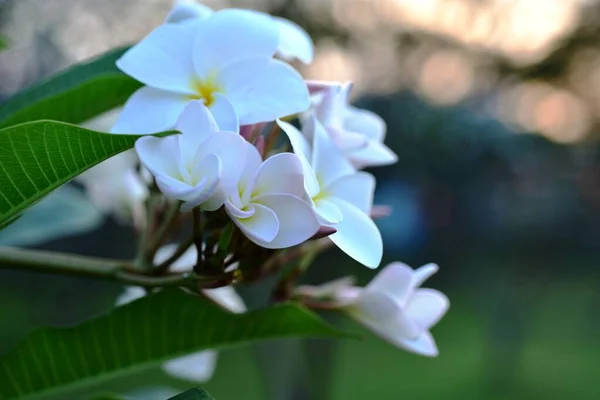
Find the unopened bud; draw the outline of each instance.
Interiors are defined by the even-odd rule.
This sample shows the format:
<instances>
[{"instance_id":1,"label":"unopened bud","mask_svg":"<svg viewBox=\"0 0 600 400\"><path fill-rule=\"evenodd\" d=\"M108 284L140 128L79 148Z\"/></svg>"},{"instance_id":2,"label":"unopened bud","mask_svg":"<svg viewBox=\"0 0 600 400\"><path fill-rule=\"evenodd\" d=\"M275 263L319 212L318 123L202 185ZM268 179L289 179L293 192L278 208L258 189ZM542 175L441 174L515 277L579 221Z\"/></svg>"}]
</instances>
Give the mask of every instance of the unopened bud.
<instances>
[{"instance_id":1,"label":"unopened bud","mask_svg":"<svg viewBox=\"0 0 600 400\"><path fill-rule=\"evenodd\" d=\"M392 212L392 208L388 205L374 205L371 211L370 216L372 219L377 219L384 218L390 216Z\"/></svg>"},{"instance_id":2,"label":"unopened bud","mask_svg":"<svg viewBox=\"0 0 600 400\"><path fill-rule=\"evenodd\" d=\"M306 80L305 82L307 86L308 90L311 95L320 93L332 86L340 86L339 82L312 80Z\"/></svg>"}]
</instances>

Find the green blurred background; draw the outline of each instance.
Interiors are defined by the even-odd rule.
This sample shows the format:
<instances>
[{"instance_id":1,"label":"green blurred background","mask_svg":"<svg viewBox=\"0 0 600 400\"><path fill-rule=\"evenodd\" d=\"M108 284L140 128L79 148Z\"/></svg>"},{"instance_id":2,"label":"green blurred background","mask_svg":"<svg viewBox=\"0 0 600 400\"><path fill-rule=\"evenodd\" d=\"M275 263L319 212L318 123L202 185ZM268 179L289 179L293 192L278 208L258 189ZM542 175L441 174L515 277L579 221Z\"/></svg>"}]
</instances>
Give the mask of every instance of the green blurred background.
<instances>
[{"instance_id":1,"label":"green blurred background","mask_svg":"<svg viewBox=\"0 0 600 400\"><path fill-rule=\"evenodd\" d=\"M355 80L355 102L380 114L388 123L387 144L399 154L399 164L371 171L379 177L375 203L392 205L393 215L378 222L386 245L385 263L399 259L415 267L428 262L438 262L441 271L426 284L446 292L453 303L447 316L433 330L441 355L436 359L422 358L397 349L366 333L363 342L291 341L222 351L214 378L204 386L218 399L523 399L599 399L600 321L600 230L600 148L599 144L600 90L600 2L593 0L380 0L208 1L214 7L236 6L274 12L297 22L315 36L317 54L312 66L296 66L310 79ZM171 0L0 0L0 31L12 39L11 49L0 53L0 98L71 64L120 45L138 40L163 20L170 7ZM0 352L5 352L37 326L70 324L109 310L122 287L85 280L0 271ZM129 229L96 211L76 186L69 186L28 212L21 222L0 234L1 244L28 246L107 257L127 257L133 254L134 238ZM163 399L194 384L165 377L159 370L152 370L100 390L135 394L142 399ZM362 284L374 274L333 249L319 259L304 280L315 284L343 275L356 275ZM271 282L239 289L251 307L264 305ZM324 317L362 333L361 328L334 314Z\"/></svg>"}]
</instances>

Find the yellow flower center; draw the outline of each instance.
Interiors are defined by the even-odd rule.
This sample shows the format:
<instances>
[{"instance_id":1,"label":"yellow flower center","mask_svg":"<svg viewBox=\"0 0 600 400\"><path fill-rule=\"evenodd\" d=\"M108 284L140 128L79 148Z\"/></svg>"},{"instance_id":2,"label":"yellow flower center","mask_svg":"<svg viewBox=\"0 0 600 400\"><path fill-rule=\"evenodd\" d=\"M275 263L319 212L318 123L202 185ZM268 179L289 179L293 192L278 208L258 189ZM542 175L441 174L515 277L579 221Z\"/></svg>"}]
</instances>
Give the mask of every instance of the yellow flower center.
<instances>
[{"instance_id":1,"label":"yellow flower center","mask_svg":"<svg viewBox=\"0 0 600 400\"><path fill-rule=\"evenodd\" d=\"M205 106L209 107L214 104L216 94L222 93L222 89L214 77L208 77L207 79L203 80L196 79L192 82L192 86L197 94L191 95L189 97L190 100L202 100Z\"/></svg>"}]
</instances>

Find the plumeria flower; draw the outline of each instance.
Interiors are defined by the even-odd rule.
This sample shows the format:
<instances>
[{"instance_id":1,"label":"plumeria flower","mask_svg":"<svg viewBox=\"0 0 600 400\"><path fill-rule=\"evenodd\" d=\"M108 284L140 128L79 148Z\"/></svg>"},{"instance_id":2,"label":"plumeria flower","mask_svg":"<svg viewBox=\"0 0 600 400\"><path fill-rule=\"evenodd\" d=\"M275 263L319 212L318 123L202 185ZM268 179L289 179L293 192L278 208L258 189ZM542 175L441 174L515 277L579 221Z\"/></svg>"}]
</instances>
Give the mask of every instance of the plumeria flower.
<instances>
[{"instance_id":1,"label":"plumeria flower","mask_svg":"<svg viewBox=\"0 0 600 400\"><path fill-rule=\"evenodd\" d=\"M168 198L183 201L181 211L188 211L197 206L201 206L205 210L213 211L222 206L225 199L222 186L238 180L241 173L240 161L245 158L247 142L238 134L237 118L231 106L228 111L220 114L218 124L208 109L199 100L189 103L176 123L176 127L182 134L160 138L152 136L142 137L136 141L135 148L142 163L154 176L161 192ZM233 131L222 131L221 126L225 126Z\"/></svg>"},{"instance_id":2,"label":"plumeria flower","mask_svg":"<svg viewBox=\"0 0 600 400\"><path fill-rule=\"evenodd\" d=\"M304 135L292 125L282 121L277 122L289 138L293 148L303 165L306 191L322 223L333 227L338 231L329 237L340 249L359 262L370 268L377 268L383 256L383 244L381 235L376 225L369 216L373 203L375 180L373 176L365 172L357 172L331 140L321 123L314 118L306 119L303 129ZM310 137L313 143L309 143L305 137Z\"/></svg>"},{"instance_id":3,"label":"plumeria flower","mask_svg":"<svg viewBox=\"0 0 600 400\"><path fill-rule=\"evenodd\" d=\"M216 366L217 356L217 352L213 350L205 350L165 362L162 367L165 372L177 378L198 382L207 382L212 376ZM234 313L242 313L246 311L245 303L232 287L222 287L215 289L209 289L203 290L203 294L220 306ZM191 247L176 261L171 266L171 271L180 273L192 271L193 267L197 261L197 251L195 247ZM147 293L142 287L127 287L124 293L119 296L116 302L117 306L126 304L143 296ZM174 243L163 247L158 251L155 257L155 263L159 264L169 258L175 251L177 246Z\"/></svg>"},{"instance_id":4,"label":"plumeria flower","mask_svg":"<svg viewBox=\"0 0 600 400\"><path fill-rule=\"evenodd\" d=\"M276 17L271 17L275 22L279 29L279 41L277 49L277 53L282 59L289 60L297 59L306 64L312 62L314 55L314 45L308 33L297 24L287 19ZM206 19L212 15L213 11L210 7L194 1L178 0L164 22L169 23L177 23L194 19L202 20Z\"/></svg>"},{"instance_id":5,"label":"plumeria flower","mask_svg":"<svg viewBox=\"0 0 600 400\"><path fill-rule=\"evenodd\" d=\"M349 99L352 84L348 83L344 85L328 85L322 88L322 92L314 109L314 114L325 127L329 135L336 144L356 168L388 165L397 162L397 155L383 143L386 131L386 124L378 115L370 111L355 107L350 104ZM312 87L319 88L313 81Z\"/></svg>"},{"instance_id":6,"label":"plumeria flower","mask_svg":"<svg viewBox=\"0 0 600 400\"><path fill-rule=\"evenodd\" d=\"M346 280L340 280L318 287L305 286L297 288L297 293L304 296L326 298L353 318L390 343L405 350L426 356L434 357L438 355L438 349L429 330L440 320L449 308L449 300L444 294L436 290L420 288L421 284L438 270L438 265L428 264L415 270L399 261L388 265L378 273L372 281L364 288L353 286Z\"/></svg>"},{"instance_id":7,"label":"plumeria flower","mask_svg":"<svg viewBox=\"0 0 600 400\"><path fill-rule=\"evenodd\" d=\"M258 150L246 141L246 156L242 174L236 184L227 190L228 196L225 202L225 210L232 220L251 241L263 247L273 249L290 247L302 243L316 234L320 226L318 218L310 205L303 199L305 196L303 170L301 163L297 156L291 153L282 153L274 155L263 162Z\"/></svg>"},{"instance_id":8,"label":"plumeria flower","mask_svg":"<svg viewBox=\"0 0 600 400\"><path fill-rule=\"evenodd\" d=\"M266 15L246 10L226 9L214 13L207 19L186 21L175 24L163 24L126 52L117 62L119 69L146 85L134 93L127 102L112 132L117 133L153 133L173 128L177 119L187 104L193 100L199 100L216 115L228 108L227 100L232 104L242 125L266 121L304 111L309 107L308 91L301 76L288 64L272 58L278 46L280 32L275 22Z\"/></svg>"}]
</instances>

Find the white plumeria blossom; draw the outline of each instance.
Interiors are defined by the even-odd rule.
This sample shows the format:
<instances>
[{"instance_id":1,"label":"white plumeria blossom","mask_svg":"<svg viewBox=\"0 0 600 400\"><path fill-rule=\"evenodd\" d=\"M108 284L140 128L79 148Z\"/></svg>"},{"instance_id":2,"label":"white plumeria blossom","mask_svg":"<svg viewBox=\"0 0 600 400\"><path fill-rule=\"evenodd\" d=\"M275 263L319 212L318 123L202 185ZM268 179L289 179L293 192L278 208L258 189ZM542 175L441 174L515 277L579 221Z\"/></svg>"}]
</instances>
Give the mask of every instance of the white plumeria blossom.
<instances>
[{"instance_id":1,"label":"white plumeria blossom","mask_svg":"<svg viewBox=\"0 0 600 400\"><path fill-rule=\"evenodd\" d=\"M201 383L210 380L215 370L217 358L217 352L213 350L206 350L164 362L162 367L165 372L177 378ZM222 287L220 288L203 290L203 294L220 306L234 313L242 313L247 311L245 304L241 298L232 287ZM176 261L171 266L171 271L176 272L187 272L192 270L197 261L197 251L195 247L191 247ZM139 298L145 296L146 292L143 288L134 286L125 288L125 292L120 295L116 301L117 306L126 304ZM177 247L175 244L170 244L160 248L155 257L155 263L160 263L168 259L175 251Z\"/></svg>"},{"instance_id":2,"label":"white plumeria blossom","mask_svg":"<svg viewBox=\"0 0 600 400\"><path fill-rule=\"evenodd\" d=\"M225 199L221 186L238 180L241 173L241 166L238 161L245 156L247 143L238 133L237 118L231 106L221 108L218 123L209 110L200 101L193 101L188 104L176 124L176 129L182 133L162 138L150 136L142 137L136 141L135 148L142 163L154 176L159 189L167 198L184 201L180 210L188 211L197 206L209 211L213 211L221 207ZM223 131L221 127L226 127L232 131Z\"/></svg>"},{"instance_id":3,"label":"white plumeria blossom","mask_svg":"<svg viewBox=\"0 0 600 400\"><path fill-rule=\"evenodd\" d=\"M232 220L249 239L260 246L271 249L287 248L302 243L313 236L321 226L312 206L304 200L305 196L303 169L301 162L295 154L289 153L282 153L274 155L263 162L258 150L247 142L245 161L240 179L227 192L228 196L225 202L225 210Z\"/></svg>"},{"instance_id":4,"label":"white plumeria blossom","mask_svg":"<svg viewBox=\"0 0 600 400\"><path fill-rule=\"evenodd\" d=\"M277 49L277 53L282 59L289 60L297 59L306 64L312 62L314 55L314 45L310 36L305 30L295 23L287 19L276 17L272 17L279 29L279 41ZM193 19L204 20L211 16L214 11L210 7L194 1L184 0L177 1L165 20L166 23L177 23Z\"/></svg>"},{"instance_id":5,"label":"white plumeria blossom","mask_svg":"<svg viewBox=\"0 0 600 400\"><path fill-rule=\"evenodd\" d=\"M397 162L397 155L383 143L386 131L386 125L382 118L373 112L352 106L349 101L352 84L348 83L344 85L332 85L325 83L322 92L315 96L318 100L313 109L314 114L324 126L332 139L354 166L361 169L367 167L388 165ZM318 87L313 81L312 86Z\"/></svg>"},{"instance_id":6,"label":"white plumeria blossom","mask_svg":"<svg viewBox=\"0 0 600 400\"><path fill-rule=\"evenodd\" d=\"M428 264L414 270L402 262L394 262L382 269L366 287L362 288L349 285L346 281L340 280L318 287L300 287L297 292L302 295L327 297L332 300L355 320L364 325L386 341L398 347L424 356L435 357L439 353L433 337L429 331L443 316L449 308L449 300L444 294L436 290L420 288L423 282L439 270L436 264Z\"/></svg>"},{"instance_id":7,"label":"white plumeria blossom","mask_svg":"<svg viewBox=\"0 0 600 400\"><path fill-rule=\"evenodd\" d=\"M303 129L304 135L292 125L282 121L277 122L289 138L293 148L303 165L306 191L322 223L333 227L338 231L329 237L340 249L359 262L370 268L379 267L383 253L383 244L381 234L369 214L372 208L375 185L375 177L365 172L357 172L331 140L320 122L313 117L306 120ZM306 137L310 137L313 143L309 143Z\"/></svg>"},{"instance_id":8,"label":"white plumeria blossom","mask_svg":"<svg viewBox=\"0 0 600 400\"><path fill-rule=\"evenodd\" d=\"M192 100L202 101L215 114L219 113L227 100L232 104L242 125L268 121L307 110L310 103L307 87L299 73L289 65L273 58L279 42L279 30L276 23L268 15L246 10L226 9L214 13L208 18L161 25L116 61L119 69L146 85L135 92L128 100L112 132L146 134L172 129L185 106Z\"/></svg>"}]
</instances>

